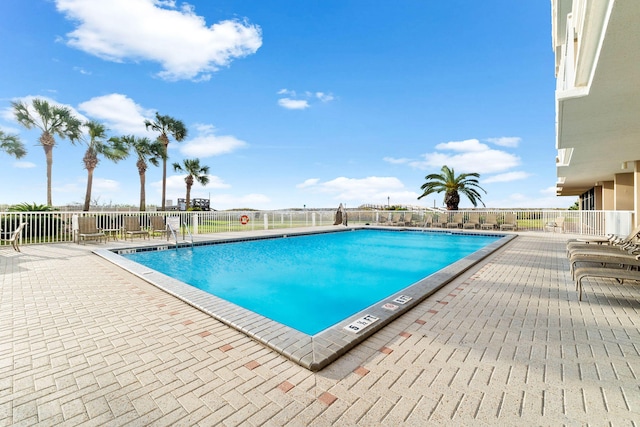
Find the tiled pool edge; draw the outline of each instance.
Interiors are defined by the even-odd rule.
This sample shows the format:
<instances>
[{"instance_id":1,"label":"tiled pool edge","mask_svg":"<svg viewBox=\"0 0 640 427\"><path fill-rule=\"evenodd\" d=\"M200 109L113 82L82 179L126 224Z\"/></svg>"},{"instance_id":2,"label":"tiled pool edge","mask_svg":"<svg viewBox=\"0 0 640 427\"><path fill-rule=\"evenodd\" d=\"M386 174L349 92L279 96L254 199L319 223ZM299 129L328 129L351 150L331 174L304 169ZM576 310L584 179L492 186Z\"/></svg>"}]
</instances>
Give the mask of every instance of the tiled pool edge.
<instances>
[{"instance_id":1,"label":"tiled pool edge","mask_svg":"<svg viewBox=\"0 0 640 427\"><path fill-rule=\"evenodd\" d=\"M107 249L97 249L92 252L103 258L224 323L240 331L309 370L318 371L336 360L358 344L394 320L408 311L461 274L515 238L516 234L490 233L475 233L501 236L499 240L448 266L395 294L377 303L333 326L313 336L308 335L257 314L170 277L129 260ZM366 314L374 316L379 319L358 333L348 332L343 328ZM401 294L412 298L392 312L381 307L385 304L391 302ZM240 237L236 239L224 239L225 242L248 239ZM309 233L283 233L283 235L311 234ZM372 228L376 227L357 227L351 229Z\"/></svg>"}]
</instances>

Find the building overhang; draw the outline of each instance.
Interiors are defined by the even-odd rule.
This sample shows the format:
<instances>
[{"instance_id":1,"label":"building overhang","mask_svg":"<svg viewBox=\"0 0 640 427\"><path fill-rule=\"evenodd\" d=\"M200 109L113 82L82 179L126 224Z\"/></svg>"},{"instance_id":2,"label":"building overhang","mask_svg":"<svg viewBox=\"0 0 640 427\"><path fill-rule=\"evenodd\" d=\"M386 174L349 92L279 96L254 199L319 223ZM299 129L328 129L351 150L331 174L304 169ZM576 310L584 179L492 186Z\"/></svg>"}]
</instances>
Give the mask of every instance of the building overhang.
<instances>
[{"instance_id":1,"label":"building overhang","mask_svg":"<svg viewBox=\"0 0 640 427\"><path fill-rule=\"evenodd\" d=\"M557 185L558 195L567 196L579 195L594 187L596 182L613 181L616 174L633 171L633 161L640 159L640 32L636 29L640 18L640 9L635 1L615 1L608 17L589 86L557 91L557 144L558 154L557 175L564 178L562 185ZM624 162L628 165L626 169L621 168Z\"/></svg>"}]
</instances>

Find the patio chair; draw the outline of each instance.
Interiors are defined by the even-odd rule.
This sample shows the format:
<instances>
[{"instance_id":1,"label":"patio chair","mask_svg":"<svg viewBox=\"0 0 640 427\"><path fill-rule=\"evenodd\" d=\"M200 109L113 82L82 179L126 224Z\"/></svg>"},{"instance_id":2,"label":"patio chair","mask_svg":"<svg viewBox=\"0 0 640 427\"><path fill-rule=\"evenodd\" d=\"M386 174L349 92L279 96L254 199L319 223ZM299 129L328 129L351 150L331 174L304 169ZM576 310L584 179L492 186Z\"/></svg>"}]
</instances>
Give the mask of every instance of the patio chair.
<instances>
[{"instance_id":1,"label":"patio chair","mask_svg":"<svg viewBox=\"0 0 640 427\"><path fill-rule=\"evenodd\" d=\"M558 217L553 221L547 222L544 227L545 231L549 229L551 229L554 233L559 228L560 232L564 232L564 222L565 218L563 217Z\"/></svg>"},{"instance_id":2,"label":"patio chair","mask_svg":"<svg viewBox=\"0 0 640 427\"><path fill-rule=\"evenodd\" d=\"M431 227L433 222L433 215L429 214L427 214L424 216L424 220L422 225L424 228Z\"/></svg>"},{"instance_id":3,"label":"patio chair","mask_svg":"<svg viewBox=\"0 0 640 427\"><path fill-rule=\"evenodd\" d=\"M10 243L14 250L18 252L21 252L19 248L19 240L23 229L26 227L27 223L23 222L12 232L8 233L10 237L8 238L0 238L0 241Z\"/></svg>"},{"instance_id":4,"label":"patio chair","mask_svg":"<svg viewBox=\"0 0 640 427\"><path fill-rule=\"evenodd\" d=\"M494 213L487 213L485 217L483 223L479 227L483 230L492 230L496 228L498 224L497 223L497 215Z\"/></svg>"},{"instance_id":5,"label":"patio chair","mask_svg":"<svg viewBox=\"0 0 640 427\"><path fill-rule=\"evenodd\" d=\"M168 238L167 229L163 216L154 215L156 216L150 216L150 221L151 225L150 232L151 235L154 239L158 234L161 238L163 235Z\"/></svg>"},{"instance_id":6,"label":"patio chair","mask_svg":"<svg viewBox=\"0 0 640 427\"><path fill-rule=\"evenodd\" d=\"M141 236L145 239L149 237L149 232L141 228L140 222L140 218L134 216L124 217L124 235L126 241L127 236L131 236L132 241L134 236Z\"/></svg>"},{"instance_id":7,"label":"patio chair","mask_svg":"<svg viewBox=\"0 0 640 427\"><path fill-rule=\"evenodd\" d=\"M615 279L619 284L623 284L623 280L631 280L640 281L640 271L626 268L600 267L582 267L576 269L574 273L576 284L576 288L579 293L579 300L582 301L582 291L583 287L582 280L587 277Z\"/></svg>"},{"instance_id":8,"label":"patio chair","mask_svg":"<svg viewBox=\"0 0 640 427\"><path fill-rule=\"evenodd\" d=\"M402 213L392 213L389 218L388 225L396 226L401 225L403 224L402 217Z\"/></svg>"},{"instance_id":9,"label":"patio chair","mask_svg":"<svg viewBox=\"0 0 640 427\"><path fill-rule=\"evenodd\" d=\"M447 226L446 225L448 221L448 215L444 213L439 213L438 215L433 218L432 225L434 227L439 227L443 228Z\"/></svg>"},{"instance_id":10,"label":"patio chair","mask_svg":"<svg viewBox=\"0 0 640 427\"><path fill-rule=\"evenodd\" d=\"M463 217L462 213L455 213L457 214L453 214L449 222L447 222L446 227L449 228L460 228L462 225L463 221Z\"/></svg>"},{"instance_id":11,"label":"patio chair","mask_svg":"<svg viewBox=\"0 0 640 427\"><path fill-rule=\"evenodd\" d=\"M467 219L463 224L463 229L475 229L479 227L480 223L479 217L479 213L475 212L473 212L468 214L468 218Z\"/></svg>"},{"instance_id":12,"label":"patio chair","mask_svg":"<svg viewBox=\"0 0 640 427\"><path fill-rule=\"evenodd\" d=\"M97 227L97 221L96 217L91 217L79 217L78 220L77 243L80 244L81 241L92 240L97 240L99 243L103 238L106 243L107 235L103 231L103 230Z\"/></svg>"},{"instance_id":13,"label":"patio chair","mask_svg":"<svg viewBox=\"0 0 640 427\"><path fill-rule=\"evenodd\" d=\"M517 224L516 215L513 213L506 213L504 218L504 222L500 225L500 230L517 230Z\"/></svg>"},{"instance_id":14,"label":"patio chair","mask_svg":"<svg viewBox=\"0 0 640 427\"><path fill-rule=\"evenodd\" d=\"M413 214L410 212L406 213L405 213L403 221L405 226L414 226L415 224L415 222L413 220Z\"/></svg>"}]
</instances>

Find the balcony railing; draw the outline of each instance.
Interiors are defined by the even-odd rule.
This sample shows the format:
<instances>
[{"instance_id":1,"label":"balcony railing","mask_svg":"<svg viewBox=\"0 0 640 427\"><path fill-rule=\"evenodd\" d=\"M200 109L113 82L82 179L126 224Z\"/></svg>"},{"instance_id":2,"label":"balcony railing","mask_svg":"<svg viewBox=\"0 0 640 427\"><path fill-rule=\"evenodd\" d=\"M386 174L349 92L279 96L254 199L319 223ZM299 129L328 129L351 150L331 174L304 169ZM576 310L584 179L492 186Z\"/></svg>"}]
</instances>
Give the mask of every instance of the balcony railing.
<instances>
[{"instance_id":1,"label":"balcony railing","mask_svg":"<svg viewBox=\"0 0 640 427\"><path fill-rule=\"evenodd\" d=\"M123 231L124 217L137 216L142 227L150 227L150 216L157 216L178 218L181 225L188 227L191 234L202 235L218 233L323 226L334 225L335 212L328 210L305 210L301 211L220 211L158 212L0 212L0 232L3 239L9 239L10 233L24 221L27 225L20 237L20 244L39 244L69 242L75 242L74 217L95 216L98 227L119 235ZM432 210L408 211L365 210L348 210L348 225L371 225L413 227L433 226L425 222L427 217L435 216L440 222L451 223L454 214L462 214L460 227L471 219L471 214L478 214L480 225L491 215L496 216L496 226L487 229L500 230L510 214L515 215L517 232L550 232L600 236L610 234L625 236L631 232L633 216L632 211L519 210L483 210L442 211ZM9 244L3 241L1 245Z\"/></svg>"}]
</instances>

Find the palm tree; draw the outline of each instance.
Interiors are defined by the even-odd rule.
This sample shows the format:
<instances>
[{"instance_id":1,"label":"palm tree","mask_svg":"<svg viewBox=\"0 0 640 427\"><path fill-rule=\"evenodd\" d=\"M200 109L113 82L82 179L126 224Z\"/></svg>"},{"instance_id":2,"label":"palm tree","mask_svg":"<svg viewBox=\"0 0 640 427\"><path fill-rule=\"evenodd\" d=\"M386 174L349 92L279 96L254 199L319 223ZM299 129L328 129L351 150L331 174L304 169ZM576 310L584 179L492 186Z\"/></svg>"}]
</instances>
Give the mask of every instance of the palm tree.
<instances>
[{"instance_id":1,"label":"palm tree","mask_svg":"<svg viewBox=\"0 0 640 427\"><path fill-rule=\"evenodd\" d=\"M24 145L17 135L11 134L7 134L0 130L0 151L3 151L12 156L18 159L24 157L27 153L26 149Z\"/></svg>"},{"instance_id":2,"label":"palm tree","mask_svg":"<svg viewBox=\"0 0 640 427\"><path fill-rule=\"evenodd\" d=\"M159 159L165 159L165 148L162 143L158 140L151 142L149 138L143 137L136 137L133 135L129 135L116 138L112 138L109 140L126 146L128 151L133 150L137 156L136 166L137 166L140 179L140 202L139 211L146 211L146 194L145 190L146 180L146 171L148 166L148 162L155 166L159 166Z\"/></svg>"},{"instance_id":3,"label":"palm tree","mask_svg":"<svg viewBox=\"0 0 640 427\"><path fill-rule=\"evenodd\" d=\"M56 143L54 136L57 136L63 139L68 138L74 144L80 139L82 122L74 116L69 108L56 105L51 105L45 100L34 98L32 101L32 105L35 115L30 111L26 103L18 102L12 102L15 117L19 123L28 129L37 128L42 132L39 141L45 152L47 167L47 204L52 207L51 186L51 175L53 160L53 149Z\"/></svg>"},{"instance_id":4,"label":"palm tree","mask_svg":"<svg viewBox=\"0 0 640 427\"><path fill-rule=\"evenodd\" d=\"M209 171L209 166L201 166L199 159L183 159L183 166L178 163L173 163L174 172L186 172L187 176L185 177L186 189L186 209L188 210L190 206L190 196L191 188L195 180L202 185L205 186L209 183L209 179L208 175Z\"/></svg>"},{"instance_id":5,"label":"palm tree","mask_svg":"<svg viewBox=\"0 0 640 427\"><path fill-rule=\"evenodd\" d=\"M86 192L83 211L89 211L92 189L93 173L99 162L98 156L101 155L107 159L116 162L127 157L128 154L127 147L118 141L105 141L106 135L106 129L103 124L93 121L89 121L83 125L88 129L89 139L87 149L83 158L83 161L88 174Z\"/></svg>"},{"instance_id":6,"label":"palm tree","mask_svg":"<svg viewBox=\"0 0 640 427\"><path fill-rule=\"evenodd\" d=\"M484 206L478 189L483 191L486 195L486 190L479 186L478 179L480 175L477 173L463 173L456 177L453 169L445 165L441 170L442 174L430 174L425 177L426 182L421 187L424 193L417 198L419 199L433 193L445 192L444 202L448 210L458 210L458 206L460 201L460 193L466 196L475 207L479 201Z\"/></svg>"},{"instance_id":7,"label":"palm tree","mask_svg":"<svg viewBox=\"0 0 640 427\"><path fill-rule=\"evenodd\" d=\"M168 158L168 154L169 136L171 136L178 142L182 141L187 135L187 130L183 122L168 116L163 116L156 112L156 121L145 120L145 125L147 130L151 129L152 130L160 133L158 140L164 145L163 170L162 195L161 210L165 211L166 193L166 161Z\"/></svg>"}]
</instances>

